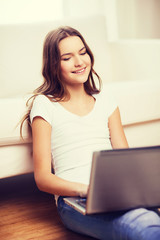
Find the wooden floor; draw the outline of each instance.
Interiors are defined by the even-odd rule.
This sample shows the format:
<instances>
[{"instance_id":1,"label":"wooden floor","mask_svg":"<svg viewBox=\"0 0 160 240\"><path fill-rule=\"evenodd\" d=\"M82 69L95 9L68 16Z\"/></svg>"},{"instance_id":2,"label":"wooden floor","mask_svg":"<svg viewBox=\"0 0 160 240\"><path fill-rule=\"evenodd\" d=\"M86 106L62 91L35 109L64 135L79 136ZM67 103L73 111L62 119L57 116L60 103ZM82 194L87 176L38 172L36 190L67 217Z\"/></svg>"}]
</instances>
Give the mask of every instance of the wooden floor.
<instances>
[{"instance_id":1,"label":"wooden floor","mask_svg":"<svg viewBox=\"0 0 160 240\"><path fill-rule=\"evenodd\" d=\"M36 187L32 174L28 174L21 176L0 180L0 240L64 240L90 240L94 238L92 238L83 236L72 232L66 229L62 224L57 212L54 202L53 196L40 192Z\"/></svg>"}]
</instances>

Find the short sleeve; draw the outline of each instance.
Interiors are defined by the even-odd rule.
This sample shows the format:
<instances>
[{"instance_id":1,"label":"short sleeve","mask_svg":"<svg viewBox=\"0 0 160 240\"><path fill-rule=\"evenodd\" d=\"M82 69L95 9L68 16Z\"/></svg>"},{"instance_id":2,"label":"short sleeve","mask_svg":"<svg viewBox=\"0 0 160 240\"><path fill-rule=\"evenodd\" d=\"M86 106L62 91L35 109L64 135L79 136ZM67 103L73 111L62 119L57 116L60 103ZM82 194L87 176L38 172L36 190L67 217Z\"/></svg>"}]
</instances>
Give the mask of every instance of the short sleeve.
<instances>
[{"instance_id":1,"label":"short sleeve","mask_svg":"<svg viewBox=\"0 0 160 240\"><path fill-rule=\"evenodd\" d=\"M34 100L32 108L30 114L30 118L31 124L32 122L34 118L34 117L38 117L38 116L43 118L45 120L51 125L52 125L52 104L49 99L45 96L44 95L41 95L37 96Z\"/></svg>"}]
</instances>

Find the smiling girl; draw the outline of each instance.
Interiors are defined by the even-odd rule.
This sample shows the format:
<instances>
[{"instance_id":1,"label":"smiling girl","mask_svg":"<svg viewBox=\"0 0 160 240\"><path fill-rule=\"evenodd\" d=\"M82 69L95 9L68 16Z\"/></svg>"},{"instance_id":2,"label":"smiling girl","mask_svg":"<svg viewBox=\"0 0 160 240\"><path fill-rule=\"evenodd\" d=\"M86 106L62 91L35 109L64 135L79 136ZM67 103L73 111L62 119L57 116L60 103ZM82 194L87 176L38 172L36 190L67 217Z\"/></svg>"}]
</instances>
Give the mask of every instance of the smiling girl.
<instances>
[{"instance_id":1,"label":"smiling girl","mask_svg":"<svg viewBox=\"0 0 160 240\"><path fill-rule=\"evenodd\" d=\"M101 82L99 77L93 68L94 62L94 58L92 53L81 34L76 30L70 27L61 27L51 32L47 35L44 43L43 56L43 68L42 72L44 79L44 83L35 91L34 100L30 111L26 118L30 121L32 129L33 145L34 171L35 180L39 189L55 195L58 212L65 226L73 231L100 239L120 239L139 240L143 239L148 240L156 240L160 239L160 219L156 211L151 211L144 209L140 209L124 212L118 212L84 216L63 202L63 196L80 196L82 197L87 195L92 157L93 151L116 148L127 148L128 144L122 127L119 109L112 97L111 93L105 94L101 90ZM98 79L98 88L95 82L95 78ZM51 170L52 165L54 169L54 175Z\"/></svg>"}]
</instances>

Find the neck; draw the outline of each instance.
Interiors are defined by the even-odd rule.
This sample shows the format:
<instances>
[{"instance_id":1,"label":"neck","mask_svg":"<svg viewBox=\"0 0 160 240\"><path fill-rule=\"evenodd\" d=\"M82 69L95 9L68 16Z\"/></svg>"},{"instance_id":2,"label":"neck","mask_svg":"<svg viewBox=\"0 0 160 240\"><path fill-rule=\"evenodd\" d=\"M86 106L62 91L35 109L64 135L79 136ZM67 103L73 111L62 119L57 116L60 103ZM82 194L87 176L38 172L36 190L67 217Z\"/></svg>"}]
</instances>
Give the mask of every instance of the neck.
<instances>
[{"instance_id":1,"label":"neck","mask_svg":"<svg viewBox=\"0 0 160 240\"><path fill-rule=\"evenodd\" d=\"M88 97L88 95L85 90L84 87L83 83L82 85L74 86L75 87L71 86L67 86L67 90L70 96L70 97L71 98L66 98L68 102L68 100L69 99L69 101L79 101L83 100L87 95Z\"/></svg>"}]
</instances>

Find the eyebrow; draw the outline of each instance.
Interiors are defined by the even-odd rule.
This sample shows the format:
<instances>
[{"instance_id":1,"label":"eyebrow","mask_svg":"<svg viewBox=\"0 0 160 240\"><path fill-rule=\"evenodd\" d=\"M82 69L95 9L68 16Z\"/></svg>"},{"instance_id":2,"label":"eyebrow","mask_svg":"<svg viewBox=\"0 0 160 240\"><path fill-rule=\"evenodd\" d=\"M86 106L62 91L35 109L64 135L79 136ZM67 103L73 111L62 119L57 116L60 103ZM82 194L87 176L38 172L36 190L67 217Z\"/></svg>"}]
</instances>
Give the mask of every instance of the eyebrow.
<instances>
[{"instance_id":1,"label":"eyebrow","mask_svg":"<svg viewBox=\"0 0 160 240\"><path fill-rule=\"evenodd\" d=\"M62 54L61 57L68 55L72 55L72 53L64 53L66 54ZM80 53L83 49L86 49L85 45L84 47L79 50Z\"/></svg>"}]
</instances>

